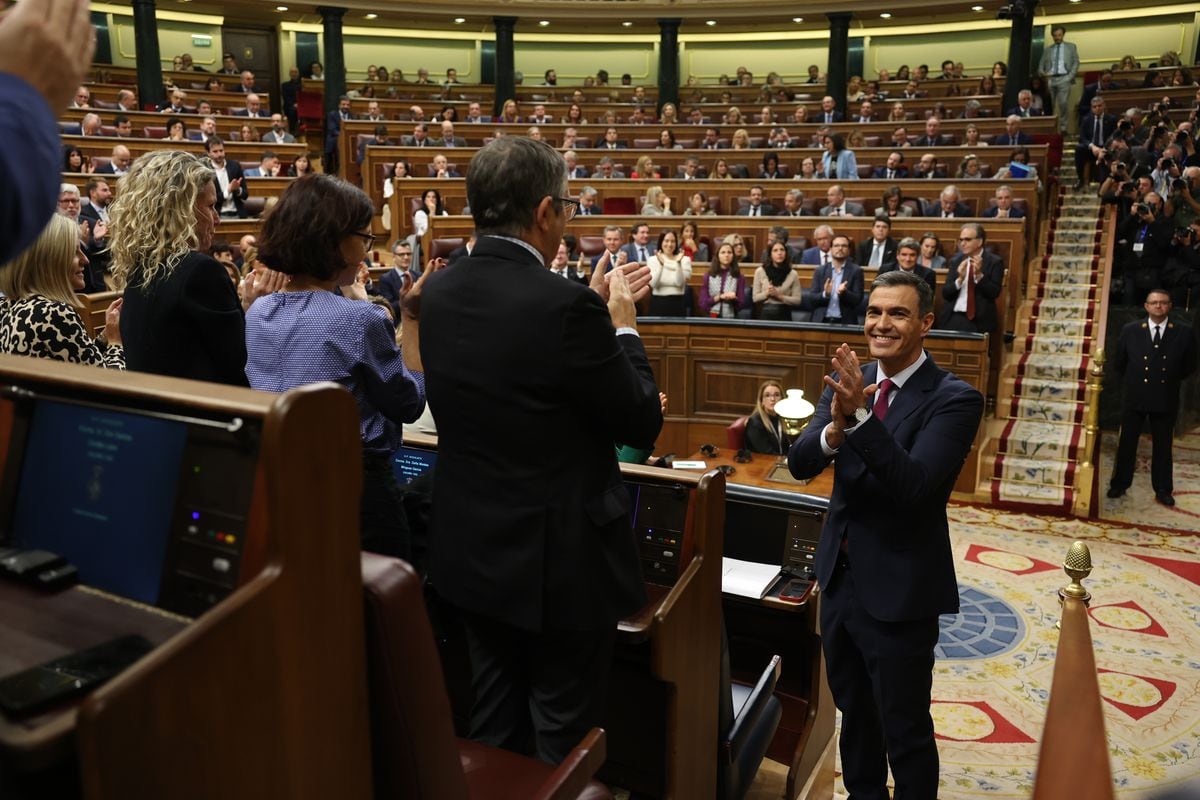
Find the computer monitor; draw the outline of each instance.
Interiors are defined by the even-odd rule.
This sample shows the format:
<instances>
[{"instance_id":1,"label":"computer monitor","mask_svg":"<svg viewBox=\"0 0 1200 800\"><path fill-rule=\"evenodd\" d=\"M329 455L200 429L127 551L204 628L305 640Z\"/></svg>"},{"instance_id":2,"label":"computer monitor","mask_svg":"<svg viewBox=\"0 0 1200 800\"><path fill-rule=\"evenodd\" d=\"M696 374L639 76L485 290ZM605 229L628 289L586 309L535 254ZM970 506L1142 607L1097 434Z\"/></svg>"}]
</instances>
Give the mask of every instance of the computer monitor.
<instances>
[{"instance_id":1,"label":"computer monitor","mask_svg":"<svg viewBox=\"0 0 1200 800\"><path fill-rule=\"evenodd\" d=\"M51 401L40 401L33 410L11 526L11 541L20 547L53 551L77 566L82 583L153 606L158 600L172 509L175 505L181 460L187 437L186 423Z\"/></svg>"}]
</instances>

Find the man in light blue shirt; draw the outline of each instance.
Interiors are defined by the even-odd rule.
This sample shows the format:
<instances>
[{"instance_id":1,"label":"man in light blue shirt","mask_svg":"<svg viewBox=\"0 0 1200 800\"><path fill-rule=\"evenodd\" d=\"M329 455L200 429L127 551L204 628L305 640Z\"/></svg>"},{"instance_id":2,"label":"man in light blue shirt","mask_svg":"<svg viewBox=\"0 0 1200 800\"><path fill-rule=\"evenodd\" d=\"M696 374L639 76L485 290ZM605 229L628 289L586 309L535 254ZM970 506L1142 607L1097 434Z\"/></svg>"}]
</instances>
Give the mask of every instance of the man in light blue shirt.
<instances>
[{"instance_id":1,"label":"man in light blue shirt","mask_svg":"<svg viewBox=\"0 0 1200 800\"><path fill-rule=\"evenodd\" d=\"M1064 42L1065 26L1057 25L1052 28L1051 34L1054 44L1044 50L1039 66L1040 73L1047 78L1054 102L1054 111L1057 115L1060 132L1066 133L1070 116L1068 102L1069 95L1080 64L1075 44Z\"/></svg>"}]
</instances>

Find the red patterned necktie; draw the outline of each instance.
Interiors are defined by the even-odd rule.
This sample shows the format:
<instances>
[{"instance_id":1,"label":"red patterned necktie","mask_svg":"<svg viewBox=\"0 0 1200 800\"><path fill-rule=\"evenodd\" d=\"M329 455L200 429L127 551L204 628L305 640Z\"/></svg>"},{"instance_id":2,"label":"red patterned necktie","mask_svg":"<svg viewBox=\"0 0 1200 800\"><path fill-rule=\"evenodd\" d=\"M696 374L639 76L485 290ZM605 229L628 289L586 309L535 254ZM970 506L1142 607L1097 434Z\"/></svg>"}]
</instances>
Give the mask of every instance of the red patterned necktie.
<instances>
[{"instance_id":1,"label":"red patterned necktie","mask_svg":"<svg viewBox=\"0 0 1200 800\"><path fill-rule=\"evenodd\" d=\"M974 266L974 262L973 258L969 258L967 271L965 281L965 288L967 292L966 315L969 320L974 320L976 315L975 290L975 283L973 275Z\"/></svg>"},{"instance_id":2,"label":"red patterned necktie","mask_svg":"<svg viewBox=\"0 0 1200 800\"><path fill-rule=\"evenodd\" d=\"M886 418L888 411L888 397L895 384L890 378L885 378L879 384L876 394L872 412L875 417L882 421Z\"/></svg>"}]
</instances>

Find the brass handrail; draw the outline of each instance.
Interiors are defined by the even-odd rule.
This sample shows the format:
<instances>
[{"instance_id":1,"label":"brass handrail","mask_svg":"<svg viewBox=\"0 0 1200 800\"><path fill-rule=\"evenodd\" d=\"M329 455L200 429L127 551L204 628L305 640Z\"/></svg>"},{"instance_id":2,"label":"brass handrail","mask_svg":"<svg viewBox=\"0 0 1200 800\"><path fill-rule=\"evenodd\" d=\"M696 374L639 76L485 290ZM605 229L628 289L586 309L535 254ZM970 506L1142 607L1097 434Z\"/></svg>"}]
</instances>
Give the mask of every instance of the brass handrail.
<instances>
[{"instance_id":1,"label":"brass handrail","mask_svg":"<svg viewBox=\"0 0 1200 800\"><path fill-rule=\"evenodd\" d=\"M1034 787L1033 800L1059 800L1071 797L1087 798L1091 800L1112 800L1114 793L1102 704L1087 611L1090 596L1079 582L1091 572L1090 552L1084 543L1077 541L1071 547L1063 566L1071 580L1070 584L1059 591L1063 609L1060 635Z\"/></svg>"},{"instance_id":2,"label":"brass handrail","mask_svg":"<svg viewBox=\"0 0 1200 800\"><path fill-rule=\"evenodd\" d=\"M1098 510L1100 475L1098 469L1101 437L1100 424L1100 400L1102 391L1105 357L1105 339L1115 243L1116 207L1108 204L1105 208L1102 226L1103 250L1100 262L1100 291L1092 336L1091 362L1086 381L1083 432L1074 484L1073 514L1082 517L1094 517Z\"/></svg>"}]
</instances>

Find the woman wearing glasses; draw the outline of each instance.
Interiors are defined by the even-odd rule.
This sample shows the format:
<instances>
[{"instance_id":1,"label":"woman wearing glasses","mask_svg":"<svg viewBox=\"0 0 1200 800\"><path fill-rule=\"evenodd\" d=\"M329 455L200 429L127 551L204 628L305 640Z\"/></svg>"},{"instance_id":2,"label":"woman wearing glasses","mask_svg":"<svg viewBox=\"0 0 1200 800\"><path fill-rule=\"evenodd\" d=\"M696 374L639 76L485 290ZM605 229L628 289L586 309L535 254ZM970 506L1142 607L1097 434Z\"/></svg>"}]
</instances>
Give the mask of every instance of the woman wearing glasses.
<instances>
[{"instance_id":1,"label":"woman wearing glasses","mask_svg":"<svg viewBox=\"0 0 1200 800\"><path fill-rule=\"evenodd\" d=\"M393 326L384 308L368 302L364 285L355 276L375 241L370 229L375 208L365 193L345 182L319 174L288 186L263 224L258 257L265 265L291 276L287 288L253 305L246 317L247 376L253 389L279 392L316 381L334 381L346 387L357 401L363 449L363 488L360 508L362 548L411 560L410 539L401 498L391 467L391 455L401 444L401 424L417 420L425 405L424 381L419 356L419 328L410 303L402 303L402 347L396 345ZM409 298L419 295L423 276L409 291Z\"/></svg>"}]
</instances>

